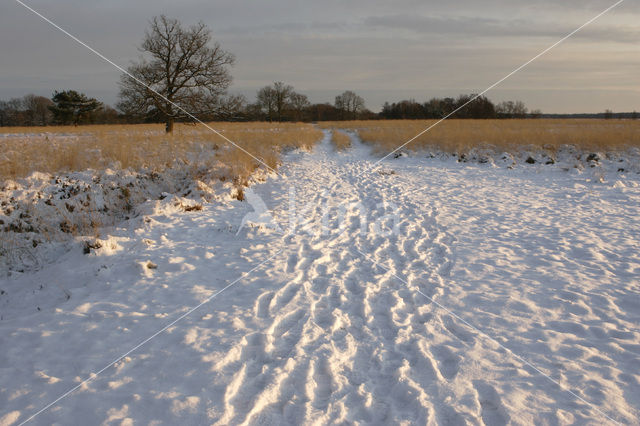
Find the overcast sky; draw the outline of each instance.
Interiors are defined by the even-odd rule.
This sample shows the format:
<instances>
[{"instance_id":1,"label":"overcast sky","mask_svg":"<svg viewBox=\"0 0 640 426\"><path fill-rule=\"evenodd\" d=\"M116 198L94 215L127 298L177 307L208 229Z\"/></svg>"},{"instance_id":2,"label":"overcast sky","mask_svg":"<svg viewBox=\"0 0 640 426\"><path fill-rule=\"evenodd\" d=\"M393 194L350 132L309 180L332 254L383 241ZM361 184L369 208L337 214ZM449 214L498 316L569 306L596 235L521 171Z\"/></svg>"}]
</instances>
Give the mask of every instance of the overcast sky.
<instances>
[{"instance_id":1,"label":"overcast sky","mask_svg":"<svg viewBox=\"0 0 640 426\"><path fill-rule=\"evenodd\" d=\"M151 16L165 14L189 24L202 20L212 29L215 39L237 56L232 92L245 94L251 101L258 88L280 79L309 96L312 102L333 102L334 96L349 88L364 96L368 108L378 112L383 102L412 98L422 102L431 97L480 92L615 2L611 0L454 0L450 1L386 0L250 0L152 0L23 0L29 5L120 65L127 66L141 54L137 49ZM521 99L531 109L538 108L546 112L640 111L640 1L628 0L487 94L492 100ZM113 105L117 101L119 71L12 0L0 1L0 99L32 93L50 96L53 90L76 89Z\"/></svg>"}]
</instances>

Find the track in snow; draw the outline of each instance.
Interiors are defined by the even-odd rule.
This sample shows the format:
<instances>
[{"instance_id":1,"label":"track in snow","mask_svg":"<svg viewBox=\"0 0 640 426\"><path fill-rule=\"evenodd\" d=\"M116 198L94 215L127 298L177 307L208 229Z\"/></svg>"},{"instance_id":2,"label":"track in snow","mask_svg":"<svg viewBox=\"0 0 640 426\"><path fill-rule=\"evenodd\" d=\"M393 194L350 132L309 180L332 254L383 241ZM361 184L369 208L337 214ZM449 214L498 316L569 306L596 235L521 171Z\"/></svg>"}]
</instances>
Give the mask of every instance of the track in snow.
<instances>
[{"instance_id":1,"label":"track in snow","mask_svg":"<svg viewBox=\"0 0 640 426\"><path fill-rule=\"evenodd\" d=\"M25 316L22 310L8 310L10 320L0 323L4 353L0 395L1 419L21 421L86 376L270 256L273 260L40 416L33 421L44 424L82 419L85 424L126 420L230 424L375 423L448 424L601 423L608 420L598 410L622 422L633 423L640 407L639 343L638 222L639 190L618 191L606 186L583 185L578 178L553 172L545 175L415 159L390 160L382 164L396 174L364 173L376 160L356 138L352 149L344 153L333 152L328 135L312 153L291 153L278 176L254 187L283 229L288 229L291 193L302 223L287 236L270 229L249 228L234 236L243 215L252 209L244 203L208 207L198 215L173 214L155 209L141 226L119 229L113 253L88 259L70 255L49 269L5 284L16 292L41 288L45 296L81 275L68 302L42 296L46 309ZM580 398L571 395L503 348L522 356ZM496 340L490 340L431 302L435 300ZM138 266L149 258L159 266L152 272Z\"/></svg>"}]
</instances>

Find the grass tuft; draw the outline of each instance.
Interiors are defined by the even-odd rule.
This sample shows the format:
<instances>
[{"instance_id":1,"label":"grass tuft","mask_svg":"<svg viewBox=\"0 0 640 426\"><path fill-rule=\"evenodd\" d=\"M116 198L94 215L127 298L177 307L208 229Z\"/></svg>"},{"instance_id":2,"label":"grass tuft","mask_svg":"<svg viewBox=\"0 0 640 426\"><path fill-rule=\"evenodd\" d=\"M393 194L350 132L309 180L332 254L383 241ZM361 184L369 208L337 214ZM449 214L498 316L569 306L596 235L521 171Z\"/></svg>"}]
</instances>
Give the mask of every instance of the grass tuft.
<instances>
[{"instance_id":1,"label":"grass tuft","mask_svg":"<svg viewBox=\"0 0 640 426\"><path fill-rule=\"evenodd\" d=\"M340 151L345 150L351 147L351 139L347 134L340 130L334 129L332 132L332 142L336 150Z\"/></svg>"}]
</instances>

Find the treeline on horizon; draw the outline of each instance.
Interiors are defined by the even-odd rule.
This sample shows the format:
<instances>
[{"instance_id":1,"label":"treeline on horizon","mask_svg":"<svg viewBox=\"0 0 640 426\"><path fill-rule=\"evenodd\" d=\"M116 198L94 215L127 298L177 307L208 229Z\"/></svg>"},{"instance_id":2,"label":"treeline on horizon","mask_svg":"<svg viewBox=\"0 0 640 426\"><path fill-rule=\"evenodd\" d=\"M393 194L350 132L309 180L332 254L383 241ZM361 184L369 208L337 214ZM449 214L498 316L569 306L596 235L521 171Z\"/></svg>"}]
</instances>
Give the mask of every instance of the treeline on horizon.
<instances>
[{"instance_id":1,"label":"treeline on horizon","mask_svg":"<svg viewBox=\"0 0 640 426\"><path fill-rule=\"evenodd\" d=\"M485 96L461 95L456 98L433 98L423 104L413 99L390 103L385 102L381 111L376 114L365 107L364 99L352 91L347 91L336 97L334 104L328 103L309 103L307 96L296 92L292 86L277 82L258 90L255 103L249 103L243 95L232 95L220 100L213 114L199 114L198 119L204 121L260 121L283 122L299 121L304 122L357 120L439 119L449 116L458 119L570 118L638 119L640 115L636 112L615 113L609 110L602 113L584 114L545 114L538 110L529 111L522 101L506 101L495 104ZM152 111L143 116L118 110L95 99L73 90L54 93L51 99L30 94L23 97L0 101L0 127L96 124L123 124L164 123L164 117L160 113ZM194 119L185 118L177 121L188 122Z\"/></svg>"}]
</instances>

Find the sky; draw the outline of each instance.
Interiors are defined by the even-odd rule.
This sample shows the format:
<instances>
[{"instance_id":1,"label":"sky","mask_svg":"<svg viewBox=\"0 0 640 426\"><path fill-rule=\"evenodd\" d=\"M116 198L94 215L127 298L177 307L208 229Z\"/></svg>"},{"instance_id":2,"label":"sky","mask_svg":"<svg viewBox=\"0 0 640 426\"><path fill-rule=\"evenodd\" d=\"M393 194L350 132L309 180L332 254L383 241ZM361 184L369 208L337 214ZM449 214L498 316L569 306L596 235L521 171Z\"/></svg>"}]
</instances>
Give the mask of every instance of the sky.
<instances>
[{"instance_id":1,"label":"sky","mask_svg":"<svg viewBox=\"0 0 640 426\"><path fill-rule=\"evenodd\" d=\"M251 102L259 88L278 80L293 85L297 91L308 95L312 102L332 102L343 90L353 90L364 98L369 109L379 111L383 103L413 98L418 101L464 93L479 93L613 4L616 0L453 0L449 1L403 0L268 0L185 0L177 1L155 0L23 0L24 2L119 65L126 67L142 55L138 49L151 16L163 14L189 25L203 20L222 47L236 55L231 92L245 95ZM492 101L521 100L530 108L549 113L620 111L640 110L640 1L626 0L617 7L486 94ZM50 97L54 90L76 89L114 106L121 72L13 0L3 0L0 4L0 100L32 93Z\"/></svg>"}]
</instances>

